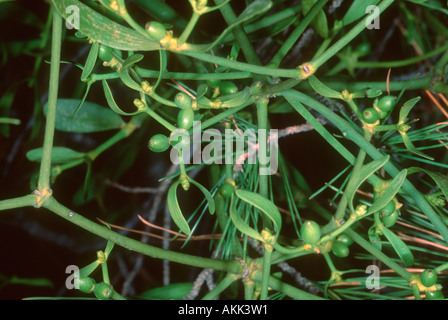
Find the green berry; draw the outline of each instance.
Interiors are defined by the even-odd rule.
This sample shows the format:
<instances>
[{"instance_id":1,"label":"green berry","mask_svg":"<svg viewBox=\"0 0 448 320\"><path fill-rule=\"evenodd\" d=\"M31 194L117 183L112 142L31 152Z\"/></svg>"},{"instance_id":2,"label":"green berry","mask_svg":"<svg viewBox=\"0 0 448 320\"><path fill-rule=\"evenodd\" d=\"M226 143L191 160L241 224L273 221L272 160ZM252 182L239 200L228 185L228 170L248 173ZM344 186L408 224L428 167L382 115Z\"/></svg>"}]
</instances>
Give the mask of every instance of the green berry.
<instances>
[{"instance_id":1,"label":"green berry","mask_svg":"<svg viewBox=\"0 0 448 320\"><path fill-rule=\"evenodd\" d=\"M384 96L379 99L378 102L377 107L381 110L386 112L390 112L394 107L396 103L396 98L393 96L387 95L389 96Z\"/></svg>"},{"instance_id":2,"label":"green berry","mask_svg":"<svg viewBox=\"0 0 448 320\"><path fill-rule=\"evenodd\" d=\"M152 136L148 143L148 147L151 151L156 152L162 152L166 151L169 147L170 145L168 137L162 134L157 134L153 136Z\"/></svg>"},{"instance_id":3,"label":"green berry","mask_svg":"<svg viewBox=\"0 0 448 320\"><path fill-rule=\"evenodd\" d=\"M388 216L395 212L396 210L395 202L396 201L392 200L381 210L382 215L384 216Z\"/></svg>"},{"instance_id":4,"label":"green berry","mask_svg":"<svg viewBox=\"0 0 448 320\"><path fill-rule=\"evenodd\" d=\"M439 290L433 291L428 291L430 290L426 291L426 299L429 300L443 300L444 298L444 297L443 293Z\"/></svg>"},{"instance_id":5,"label":"green berry","mask_svg":"<svg viewBox=\"0 0 448 320\"><path fill-rule=\"evenodd\" d=\"M314 245L320 240L321 234L320 226L315 222L311 220L307 220L309 221L304 222L301 228L301 235L304 242L311 245Z\"/></svg>"},{"instance_id":6,"label":"green berry","mask_svg":"<svg viewBox=\"0 0 448 320\"><path fill-rule=\"evenodd\" d=\"M99 58L103 61L108 62L114 58L113 52L111 48L107 46L100 44L98 54Z\"/></svg>"},{"instance_id":7,"label":"green berry","mask_svg":"<svg viewBox=\"0 0 448 320\"><path fill-rule=\"evenodd\" d=\"M220 86L221 82L221 80L219 79L209 79L211 80L206 80L207 85L212 88L218 88Z\"/></svg>"},{"instance_id":8,"label":"green berry","mask_svg":"<svg viewBox=\"0 0 448 320\"><path fill-rule=\"evenodd\" d=\"M379 113L373 108L368 108L363 111L362 116L364 121L369 124L372 124L378 121L379 117Z\"/></svg>"},{"instance_id":9,"label":"green berry","mask_svg":"<svg viewBox=\"0 0 448 320\"><path fill-rule=\"evenodd\" d=\"M233 193L235 189L235 188L232 184L228 183L225 183L221 185L219 189L219 194L225 199L230 197Z\"/></svg>"},{"instance_id":10,"label":"green berry","mask_svg":"<svg viewBox=\"0 0 448 320\"><path fill-rule=\"evenodd\" d=\"M105 300L110 299L113 293L113 289L107 284L103 282L99 283L95 286L94 293L97 298L101 300Z\"/></svg>"},{"instance_id":11,"label":"green berry","mask_svg":"<svg viewBox=\"0 0 448 320\"><path fill-rule=\"evenodd\" d=\"M181 109L185 109L189 108L192 104L192 100L190 96L183 92L178 92L180 93L176 94L174 101L177 106Z\"/></svg>"},{"instance_id":12,"label":"green berry","mask_svg":"<svg viewBox=\"0 0 448 320\"><path fill-rule=\"evenodd\" d=\"M220 84L219 88L222 95L227 95L234 94L238 92L238 87L232 82L228 81L224 81Z\"/></svg>"},{"instance_id":13,"label":"green berry","mask_svg":"<svg viewBox=\"0 0 448 320\"><path fill-rule=\"evenodd\" d=\"M349 254L349 250L348 246L341 242L337 241L333 243L332 251L337 257L344 258L348 256Z\"/></svg>"},{"instance_id":14,"label":"green berry","mask_svg":"<svg viewBox=\"0 0 448 320\"><path fill-rule=\"evenodd\" d=\"M371 46L369 42L362 42L362 43L358 45L355 49L355 51L358 57L362 57L370 53L371 51Z\"/></svg>"},{"instance_id":15,"label":"green berry","mask_svg":"<svg viewBox=\"0 0 448 320\"><path fill-rule=\"evenodd\" d=\"M87 293L91 293L94 289L96 285L96 283L94 279L90 277L80 277L79 280L79 290L82 292Z\"/></svg>"},{"instance_id":16,"label":"green berry","mask_svg":"<svg viewBox=\"0 0 448 320\"><path fill-rule=\"evenodd\" d=\"M340 234L335 241L340 242L346 245L347 246L349 246L353 244L354 242L350 237L343 233L344 234Z\"/></svg>"},{"instance_id":17,"label":"green berry","mask_svg":"<svg viewBox=\"0 0 448 320\"><path fill-rule=\"evenodd\" d=\"M154 41L159 41L165 37L167 32L164 26L160 23L156 21L152 21L148 23L147 23L145 27L145 28L149 35L151 39L156 40Z\"/></svg>"},{"instance_id":18,"label":"green berry","mask_svg":"<svg viewBox=\"0 0 448 320\"><path fill-rule=\"evenodd\" d=\"M395 210L393 213L388 216L383 216L382 219L384 225L389 228L393 226L396 222L398 220L399 212L398 210Z\"/></svg>"},{"instance_id":19,"label":"green berry","mask_svg":"<svg viewBox=\"0 0 448 320\"><path fill-rule=\"evenodd\" d=\"M194 117L194 112L192 108L191 107L189 108L183 109L179 111L177 119L177 123L179 128L182 128L187 130L191 128L193 123Z\"/></svg>"},{"instance_id":20,"label":"green berry","mask_svg":"<svg viewBox=\"0 0 448 320\"><path fill-rule=\"evenodd\" d=\"M420 277L421 279L421 283L426 287L430 287L437 283L437 273L430 269L425 269L427 270L424 270Z\"/></svg>"}]
</instances>

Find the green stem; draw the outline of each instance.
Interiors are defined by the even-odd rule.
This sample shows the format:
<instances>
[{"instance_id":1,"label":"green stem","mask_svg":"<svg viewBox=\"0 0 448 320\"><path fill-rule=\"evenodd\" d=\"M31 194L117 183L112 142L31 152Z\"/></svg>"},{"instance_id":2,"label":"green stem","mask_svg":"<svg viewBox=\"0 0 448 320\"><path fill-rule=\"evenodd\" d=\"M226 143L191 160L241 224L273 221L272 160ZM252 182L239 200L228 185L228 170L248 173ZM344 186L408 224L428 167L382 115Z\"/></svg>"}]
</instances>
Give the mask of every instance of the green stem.
<instances>
[{"instance_id":1,"label":"green stem","mask_svg":"<svg viewBox=\"0 0 448 320\"><path fill-rule=\"evenodd\" d=\"M265 244L264 247L263 254L264 252L263 259L262 274L260 294L260 300L267 300L269 287L269 282L271 267L271 260L273 249L271 245Z\"/></svg>"},{"instance_id":2,"label":"green stem","mask_svg":"<svg viewBox=\"0 0 448 320\"><path fill-rule=\"evenodd\" d=\"M181 54L207 62L219 65L237 70L249 72L256 74L267 75L274 77L299 78L304 78L302 70L296 69L280 69L269 67L265 67L257 65L235 61L205 53L200 52L186 51L178 51L177 53Z\"/></svg>"},{"instance_id":3,"label":"green stem","mask_svg":"<svg viewBox=\"0 0 448 320\"><path fill-rule=\"evenodd\" d=\"M318 102L306 95L297 91L289 90L282 93L282 95L294 101L299 100L321 114L341 130L342 133L345 138L352 141L360 147L365 150L368 155L374 160L381 158L383 154L361 136L359 134L349 123ZM429 219L437 230L448 244L448 228L429 204L424 197L413 185L410 181L406 179L402 186L403 191L412 196L416 204L420 209ZM383 168L393 177L397 175L400 171L390 160Z\"/></svg>"},{"instance_id":4,"label":"green stem","mask_svg":"<svg viewBox=\"0 0 448 320\"><path fill-rule=\"evenodd\" d=\"M427 59L431 57L447 50L448 48L448 44L438 48L423 55L407 59L396 61L382 61L380 62L368 61L363 62L359 60L356 64L356 68L396 68L411 65L416 63Z\"/></svg>"},{"instance_id":5,"label":"green stem","mask_svg":"<svg viewBox=\"0 0 448 320\"><path fill-rule=\"evenodd\" d=\"M185 43L193 30L199 19L200 16L202 16L195 11L194 10L191 19L190 18L189 22L183 31L181 35L178 39L178 46L180 46Z\"/></svg>"},{"instance_id":6,"label":"green stem","mask_svg":"<svg viewBox=\"0 0 448 320\"><path fill-rule=\"evenodd\" d=\"M249 64L257 65L261 65L261 62L246 34L244 30L241 25L239 25L233 28L232 32L244 55ZM237 18L232 8L228 2L220 8L220 11L225 20L228 25L231 25ZM227 0L213 0L217 5L221 5Z\"/></svg>"},{"instance_id":7,"label":"green stem","mask_svg":"<svg viewBox=\"0 0 448 320\"><path fill-rule=\"evenodd\" d=\"M237 277L232 273L227 273L226 275L217 286L203 297L202 300L211 300L218 296L220 294L230 286L233 282L237 280Z\"/></svg>"},{"instance_id":8,"label":"green stem","mask_svg":"<svg viewBox=\"0 0 448 320\"><path fill-rule=\"evenodd\" d=\"M58 93L61 47L62 25L62 18L58 13L53 12L53 28L51 54L50 76L49 85L49 95L44 138L41 164L38 183L38 190L45 190L50 188L51 162L51 158L54 136Z\"/></svg>"},{"instance_id":9,"label":"green stem","mask_svg":"<svg viewBox=\"0 0 448 320\"><path fill-rule=\"evenodd\" d=\"M261 97L255 100L257 110L258 130L263 130L267 132L268 128L268 99L264 97ZM259 194L267 198L268 198L268 175L263 174L259 176ZM264 141L259 140L259 150L261 145L267 150L267 133L266 135ZM267 163L260 163L260 169L269 167Z\"/></svg>"},{"instance_id":10,"label":"green stem","mask_svg":"<svg viewBox=\"0 0 448 320\"><path fill-rule=\"evenodd\" d=\"M273 276L270 276L269 281L269 286L273 289L277 291L281 292L294 299L299 300L325 300L325 299L307 292L299 289L295 287L281 281ZM259 270L258 272L254 272L252 276L255 281L260 281L262 277Z\"/></svg>"},{"instance_id":11,"label":"green stem","mask_svg":"<svg viewBox=\"0 0 448 320\"><path fill-rule=\"evenodd\" d=\"M245 300L247 301L254 300L254 296L255 284L253 281L249 280L250 281L244 281L244 288Z\"/></svg>"},{"instance_id":12,"label":"green stem","mask_svg":"<svg viewBox=\"0 0 448 320\"><path fill-rule=\"evenodd\" d=\"M23 196L15 198L3 200L0 201L0 211L5 210L18 208L32 206L36 203L36 197L33 195L25 195L27 196Z\"/></svg>"},{"instance_id":13,"label":"green stem","mask_svg":"<svg viewBox=\"0 0 448 320\"><path fill-rule=\"evenodd\" d=\"M316 70L335 55L349 43L359 34L366 29L366 24L367 18L363 19L357 24L348 32L337 41L334 45L329 48L321 55L309 62L309 64L313 66L315 70ZM394 2L394 0L383 0L378 6L379 11L368 16L374 18L382 12Z\"/></svg>"},{"instance_id":14,"label":"green stem","mask_svg":"<svg viewBox=\"0 0 448 320\"><path fill-rule=\"evenodd\" d=\"M369 241L366 240L357 233L350 229L348 229L344 232L351 238L359 245L378 259L383 263L389 267L405 279L409 281L413 278L413 274L409 272L396 263L390 258L380 251L371 245Z\"/></svg>"},{"instance_id":15,"label":"green stem","mask_svg":"<svg viewBox=\"0 0 448 320\"><path fill-rule=\"evenodd\" d=\"M311 9L306 15L300 22L296 28L289 36L285 41L272 59L270 63L271 66L279 66L281 62L294 45L311 22L316 15L323 7L329 0L320 0L315 3Z\"/></svg>"},{"instance_id":16,"label":"green stem","mask_svg":"<svg viewBox=\"0 0 448 320\"><path fill-rule=\"evenodd\" d=\"M129 238L111 230L105 226L100 225L85 218L81 215L72 211L61 204L53 197L49 197L42 206L53 212L62 218L82 228L91 233L110 241L114 242L115 244L132 251L158 259L163 259L182 264L204 268L208 268L216 270L237 273L241 272L241 265L236 261L224 261L201 257L177 252L163 249L146 244L134 239Z\"/></svg>"}]
</instances>

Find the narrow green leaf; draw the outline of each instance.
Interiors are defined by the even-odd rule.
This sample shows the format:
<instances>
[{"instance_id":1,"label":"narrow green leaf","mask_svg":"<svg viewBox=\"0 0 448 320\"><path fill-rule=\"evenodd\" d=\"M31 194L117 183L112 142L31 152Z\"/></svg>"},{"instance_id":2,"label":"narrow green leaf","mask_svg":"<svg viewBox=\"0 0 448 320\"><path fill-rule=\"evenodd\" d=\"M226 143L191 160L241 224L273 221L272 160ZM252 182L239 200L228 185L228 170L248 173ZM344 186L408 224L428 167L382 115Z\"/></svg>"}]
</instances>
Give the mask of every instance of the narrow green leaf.
<instances>
[{"instance_id":1,"label":"narrow green leaf","mask_svg":"<svg viewBox=\"0 0 448 320\"><path fill-rule=\"evenodd\" d=\"M167 57L166 50L159 50L160 64L160 69L158 78L154 86L154 90L157 88L163 78L164 73L167 71Z\"/></svg>"},{"instance_id":2,"label":"narrow green leaf","mask_svg":"<svg viewBox=\"0 0 448 320\"><path fill-rule=\"evenodd\" d=\"M406 244L395 234L391 231L385 227L384 226L381 230L392 246L395 250L405 266L406 267L407 267L411 266L414 262L414 258L411 251L410 250Z\"/></svg>"},{"instance_id":3,"label":"narrow green leaf","mask_svg":"<svg viewBox=\"0 0 448 320\"><path fill-rule=\"evenodd\" d=\"M406 168L397 174L386 189L368 210L366 214L368 214L379 211L382 209L393 199L400 189L406 178L407 172Z\"/></svg>"},{"instance_id":4,"label":"narrow green leaf","mask_svg":"<svg viewBox=\"0 0 448 320\"><path fill-rule=\"evenodd\" d=\"M116 49L128 51L145 51L156 50L160 48L159 43L149 39L132 29L123 26L117 23L92 9L88 6L77 0L50 0L52 4L63 18L69 23L74 24L74 13L79 14L79 27L78 31L92 39L103 44Z\"/></svg>"},{"instance_id":5,"label":"narrow green leaf","mask_svg":"<svg viewBox=\"0 0 448 320\"><path fill-rule=\"evenodd\" d=\"M142 60L144 57L144 55L140 54L134 54L130 56L124 61L121 69L124 70L131 67L135 64Z\"/></svg>"},{"instance_id":6,"label":"narrow green leaf","mask_svg":"<svg viewBox=\"0 0 448 320\"><path fill-rule=\"evenodd\" d=\"M179 186L180 182L178 179L177 181L173 183L170 187L168 191L167 199L169 211L172 218L175 223L181 231L187 235L189 235L191 231L189 226L181 211L177 198L177 187Z\"/></svg>"},{"instance_id":7,"label":"narrow green leaf","mask_svg":"<svg viewBox=\"0 0 448 320\"><path fill-rule=\"evenodd\" d=\"M143 92L143 90L140 84L138 84L131 76L129 72L133 70L125 69L120 71L120 78L123 82L125 85L134 90L139 92Z\"/></svg>"},{"instance_id":8,"label":"narrow green leaf","mask_svg":"<svg viewBox=\"0 0 448 320\"><path fill-rule=\"evenodd\" d=\"M108 84L106 80L104 79L102 80L104 93L108 104L111 110L118 114L122 115L131 116L140 113L141 111L139 110L129 113L123 111L119 108L114 99L112 93Z\"/></svg>"},{"instance_id":9,"label":"narrow green leaf","mask_svg":"<svg viewBox=\"0 0 448 320\"><path fill-rule=\"evenodd\" d=\"M325 13L323 9L320 9L314 18L311 23L313 27L319 35L323 38L327 38L329 33L327 19ZM305 16L311 9L315 4L318 0L303 0L301 1L302 7L302 11Z\"/></svg>"},{"instance_id":10,"label":"narrow green leaf","mask_svg":"<svg viewBox=\"0 0 448 320\"><path fill-rule=\"evenodd\" d=\"M313 75L309 77L309 82L313 89L319 94L325 97L332 98L336 98L340 99L342 98L340 93L328 87L320 81Z\"/></svg>"},{"instance_id":11,"label":"narrow green leaf","mask_svg":"<svg viewBox=\"0 0 448 320\"><path fill-rule=\"evenodd\" d=\"M234 224L237 229L242 233L254 239L256 239L262 242L264 242L264 240L259 232L249 226L241 217L238 211L236 210L235 205L233 202L233 196L232 196L229 209L230 217Z\"/></svg>"},{"instance_id":12,"label":"narrow green leaf","mask_svg":"<svg viewBox=\"0 0 448 320\"><path fill-rule=\"evenodd\" d=\"M81 79L83 82L86 81L95 66L97 60L99 48L99 43L95 41L92 45L87 58L83 71L81 75Z\"/></svg>"},{"instance_id":13,"label":"narrow green leaf","mask_svg":"<svg viewBox=\"0 0 448 320\"><path fill-rule=\"evenodd\" d=\"M65 147L56 147L58 146L52 148L51 159L52 164L61 164L70 162L74 160L81 159L84 155L84 154ZM42 161L42 148L37 148L27 152L26 156L29 161L38 162Z\"/></svg>"},{"instance_id":14,"label":"narrow green leaf","mask_svg":"<svg viewBox=\"0 0 448 320\"><path fill-rule=\"evenodd\" d=\"M86 277L90 275L100 264L97 260L93 262L86 266L81 269L80 268L79 275L81 277Z\"/></svg>"},{"instance_id":15,"label":"narrow green leaf","mask_svg":"<svg viewBox=\"0 0 448 320\"><path fill-rule=\"evenodd\" d=\"M406 148L411 152L418 155L422 157L430 160L434 160L435 159L431 157L418 150L414 145L411 140L408 136L407 134L401 134L402 138Z\"/></svg>"},{"instance_id":16,"label":"narrow green leaf","mask_svg":"<svg viewBox=\"0 0 448 320\"><path fill-rule=\"evenodd\" d=\"M447 201L448 201L448 178L447 176L443 174L438 172L432 171L417 167L412 167L408 169L409 174L411 174L417 172L423 172L430 176L438 186L443 193Z\"/></svg>"},{"instance_id":17,"label":"narrow green leaf","mask_svg":"<svg viewBox=\"0 0 448 320\"><path fill-rule=\"evenodd\" d=\"M137 297L139 298L149 300L182 300L193 288L193 283L175 283L169 285L152 289L144 292Z\"/></svg>"},{"instance_id":18,"label":"narrow green leaf","mask_svg":"<svg viewBox=\"0 0 448 320\"><path fill-rule=\"evenodd\" d=\"M406 122L408 114L415 105L421 98L420 97L416 97L405 102L402 108L400 109L398 125Z\"/></svg>"},{"instance_id":19,"label":"narrow green leaf","mask_svg":"<svg viewBox=\"0 0 448 320\"><path fill-rule=\"evenodd\" d=\"M245 87L244 90L241 91L234 95L234 97L228 100L223 101L222 107L225 107L230 108L239 106L243 104L249 98L250 94L250 89L249 87Z\"/></svg>"},{"instance_id":20,"label":"narrow green leaf","mask_svg":"<svg viewBox=\"0 0 448 320\"><path fill-rule=\"evenodd\" d=\"M358 190L362 183L383 166L387 163L390 157L388 155L381 158L375 160L365 165L352 177L347 185L346 190L347 199L351 212L354 212L353 200L357 190Z\"/></svg>"},{"instance_id":21,"label":"narrow green leaf","mask_svg":"<svg viewBox=\"0 0 448 320\"><path fill-rule=\"evenodd\" d=\"M376 5L378 4L380 0L373 0L369 1L361 0L354 0L346 13L343 18L342 21L344 25L347 25L357 20L365 15L366 15L366 10L368 6L372 5Z\"/></svg>"},{"instance_id":22,"label":"narrow green leaf","mask_svg":"<svg viewBox=\"0 0 448 320\"><path fill-rule=\"evenodd\" d=\"M215 203L213 197L209 191L203 186L197 182L192 179L189 179L189 182L193 184L200 189L201 192L205 195L206 199L207 199L209 212L213 215L215 211Z\"/></svg>"},{"instance_id":23,"label":"narrow green leaf","mask_svg":"<svg viewBox=\"0 0 448 320\"><path fill-rule=\"evenodd\" d=\"M382 245L380 237L376 232L376 228L377 227L373 226L368 230L368 235L370 243L378 250L381 251L382 249Z\"/></svg>"},{"instance_id":24,"label":"narrow green leaf","mask_svg":"<svg viewBox=\"0 0 448 320\"><path fill-rule=\"evenodd\" d=\"M280 231L282 224L281 214L276 206L273 202L268 199L257 193L245 190L237 189L235 192L238 198L251 205L258 209L270 218L274 224L276 229L277 236Z\"/></svg>"},{"instance_id":25,"label":"narrow green leaf","mask_svg":"<svg viewBox=\"0 0 448 320\"><path fill-rule=\"evenodd\" d=\"M196 98L196 99L200 99L202 97L206 95L204 94L206 94L208 90L208 86L204 83L201 84L200 83L197 89Z\"/></svg>"},{"instance_id":26,"label":"narrow green leaf","mask_svg":"<svg viewBox=\"0 0 448 320\"><path fill-rule=\"evenodd\" d=\"M121 127L124 123L120 116L110 110L95 103L89 102L84 102L83 107L74 118L73 114L80 104L80 100L76 99L58 99L57 103L56 122L55 126L57 130L67 132L89 133L117 129ZM44 106L44 114L46 115L48 104L47 102Z\"/></svg>"},{"instance_id":27,"label":"narrow green leaf","mask_svg":"<svg viewBox=\"0 0 448 320\"><path fill-rule=\"evenodd\" d=\"M16 284L32 286L41 287L53 287L53 285L51 281L45 278L20 278L16 276L12 276L7 282L9 284Z\"/></svg>"}]
</instances>

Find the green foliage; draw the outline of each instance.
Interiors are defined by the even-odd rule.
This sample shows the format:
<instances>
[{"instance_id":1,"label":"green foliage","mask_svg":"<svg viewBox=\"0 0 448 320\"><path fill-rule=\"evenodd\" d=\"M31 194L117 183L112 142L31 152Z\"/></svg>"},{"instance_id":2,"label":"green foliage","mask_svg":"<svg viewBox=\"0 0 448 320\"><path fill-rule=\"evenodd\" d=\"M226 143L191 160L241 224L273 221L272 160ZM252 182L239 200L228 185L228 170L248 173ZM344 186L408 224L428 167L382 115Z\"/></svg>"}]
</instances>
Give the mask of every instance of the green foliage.
<instances>
[{"instance_id":1,"label":"green foliage","mask_svg":"<svg viewBox=\"0 0 448 320\"><path fill-rule=\"evenodd\" d=\"M447 63L446 20L448 13L440 1L357 0L340 5L328 0L182 1L105 1L50 0L43 19L27 9L19 24L30 25L37 34L25 41L9 37L2 46L2 65L12 70L4 79L13 79L0 98L0 132L7 143L2 143L5 195L1 192L0 210L7 210L0 225L9 223L10 214L24 220L25 206L54 213L65 220L50 230L65 235L65 225L80 227L82 232L66 232L73 244L63 249L69 264L83 264L79 271L80 289L67 295L104 299L178 300L188 297L208 299L376 299L389 300L413 298L443 299L447 265L446 256L438 250L448 245L448 200L446 112ZM43 276L2 275L0 293L16 284L49 289L57 285ZM366 284L366 271L373 261L388 271L380 274L382 290L371 290ZM378 10L381 29L366 29L372 15L365 8L374 5ZM77 254L78 244L88 242L92 262L86 262ZM17 75L17 57L31 61L33 69ZM24 196L10 194L23 190L23 178L29 178L33 192ZM136 253L153 257L149 268L134 260ZM11 12L22 7L17 3L0 3L0 12ZM48 74L42 61L50 61L50 86L40 80ZM97 251L94 239L107 240L106 249ZM50 257L37 261L44 269L52 263ZM34 219L47 223L51 216L34 215ZM305 259L310 255L322 255L324 260ZM11 23L11 18L1 14L0 22ZM283 276L287 270L300 285ZM181 264L171 273L169 262ZM79 22L70 9L79 8ZM7 241L16 242L18 236L10 234ZM149 225L143 232L139 222ZM200 121L201 127L193 126L193 121ZM22 94L24 82L28 94ZM77 27L74 31L64 21ZM60 251L47 250L56 256Z\"/></svg>"}]
</instances>

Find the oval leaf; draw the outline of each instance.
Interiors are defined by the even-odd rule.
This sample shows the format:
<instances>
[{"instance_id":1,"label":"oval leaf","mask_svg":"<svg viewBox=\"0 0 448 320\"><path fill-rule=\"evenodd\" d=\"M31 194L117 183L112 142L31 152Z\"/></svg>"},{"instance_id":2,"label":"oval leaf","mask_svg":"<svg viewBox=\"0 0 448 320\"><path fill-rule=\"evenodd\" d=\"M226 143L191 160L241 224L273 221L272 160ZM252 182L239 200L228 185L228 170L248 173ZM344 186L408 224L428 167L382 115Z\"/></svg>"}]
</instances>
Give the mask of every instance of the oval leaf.
<instances>
[{"instance_id":1,"label":"oval leaf","mask_svg":"<svg viewBox=\"0 0 448 320\"><path fill-rule=\"evenodd\" d=\"M236 228L242 233L254 239L256 239L262 242L264 242L264 240L259 232L249 226L241 217L236 209L234 204L233 201L233 197L232 197L229 210L230 214L230 218L231 218Z\"/></svg>"},{"instance_id":2,"label":"oval leaf","mask_svg":"<svg viewBox=\"0 0 448 320\"><path fill-rule=\"evenodd\" d=\"M110 110L92 102L84 102L83 107L75 116L73 116L81 101L77 99L58 99L57 103L56 118L55 126L57 130L67 132L87 133L105 131L115 129L119 129L124 123L120 116ZM48 102L44 107L45 116L48 108Z\"/></svg>"},{"instance_id":3,"label":"oval leaf","mask_svg":"<svg viewBox=\"0 0 448 320\"><path fill-rule=\"evenodd\" d=\"M116 103L113 97L112 93L108 84L106 80L103 79L102 81L105 97L109 106L111 110L118 114L123 115L130 116L135 115L141 112L142 111L138 110L134 112L128 113L121 110Z\"/></svg>"},{"instance_id":4,"label":"oval leaf","mask_svg":"<svg viewBox=\"0 0 448 320\"><path fill-rule=\"evenodd\" d=\"M392 246L395 250L405 266L407 267L411 266L414 262L414 258L410 250L406 244L395 234L391 231L385 227L384 226L381 230Z\"/></svg>"},{"instance_id":5,"label":"oval leaf","mask_svg":"<svg viewBox=\"0 0 448 320\"><path fill-rule=\"evenodd\" d=\"M51 0L52 4L63 18L67 19L67 23L73 23L74 9L79 16L79 24L75 25L81 33L96 41L113 48L129 51L143 51L156 50L160 48L160 44L149 39L132 29L125 27L102 15L81 2L76 0Z\"/></svg>"},{"instance_id":6,"label":"oval leaf","mask_svg":"<svg viewBox=\"0 0 448 320\"><path fill-rule=\"evenodd\" d=\"M411 174L417 172L423 172L430 176L438 186L443 193L447 201L448 201L448 177L445 175L441 173L424 169L417 167L412 167L408 169L410 175Z\"/></svg>"},{"instance_id":7,"label":"oval leaf","mask_svg":"<svg viewBox=\"0 0 448 320\"><path fill-rule=\"evenodd\" d=\"M407 169L404 169L391 181L389 185L386 189L377 200L373 204L369 209L366 214L368 214L379 211L382 209L393 199L400 189L406 178L407 173Z\"/></svg>"},{"instance_id":8,"label":"oval leaf","mask_svg":"<svg viewBox=\"0 0 448 320\"><path fill-rule=\"evenodd\" d=\"M240 199L249 204L257 208L271 219L274 224L276 229L277 236L280 231L282 223L281 215L278 209L273 202L257 193L249 191L243 190L236 190L235 193Z\"/></svg>"},{"instance_id":9,"label":"oval leaf","mask_svg":"<svg viewBox=\"0 0 448 320\"><path fill-rule=\"evenodd\" d=\"M346 188L347 199L350 209L353 214L354 211L353 200L356 192L363 182L383 166L386 164L389 159L388 155L381 158L375 160L365 165L357 172L355 176L351 177L349 182Z\"/></svg>"},{"instance_id":10,"label":"oval leaf","mask_svg":"<svg viewBox=\"0 0 448 320\"><path fill-rule=\"evenodd\" d=\"M309 77L309 82L313 89L319 94L325 97L332 98L336 98L340 99L342 98L340 93L328 87L321 82L313 75Z\"/></svg>"},{"instance_id":11,"label":"oval leaf","mask_svg":"<svg viewBox=\"0 0 448 320\"><path fill-rule=\"evenodd\" d=\"M84 155L84 154L65 147L53 147L51 154L51 164L61 164L70 162L74 160L81 159ZM42 148L38 148L28 151L26 156L29 161L40 162L42 158Z\"/></svg>"},{"instance_id":12,"label":"oval leaf","mask_svg":"<svg viewBox=\"0 0 448 320\"><path fill-rule=\"evenodd\" d=\"M197 182L191 179L189 179L189 183L190 182L200 189L203 194L205 195L206 199L207 199L209 212L213 215L215 211L215 203L213 198L210 192L203 186Z\"/></svg>"},{"instance_id":13,"label":"oval leaf","mask_svg":"<svg viewBox=\"0 0 448 320\"><path fill-rule=\"evenodd\" d=\"M187 221L186 220L183 215L179 206L177 198L177 188L180 183L179 179L178 181L174 182L169 189L167 197L168 206L170 214L173 220L180 230L187 235L189 235L191 231Z\"/></svg>"}]
</instances>

